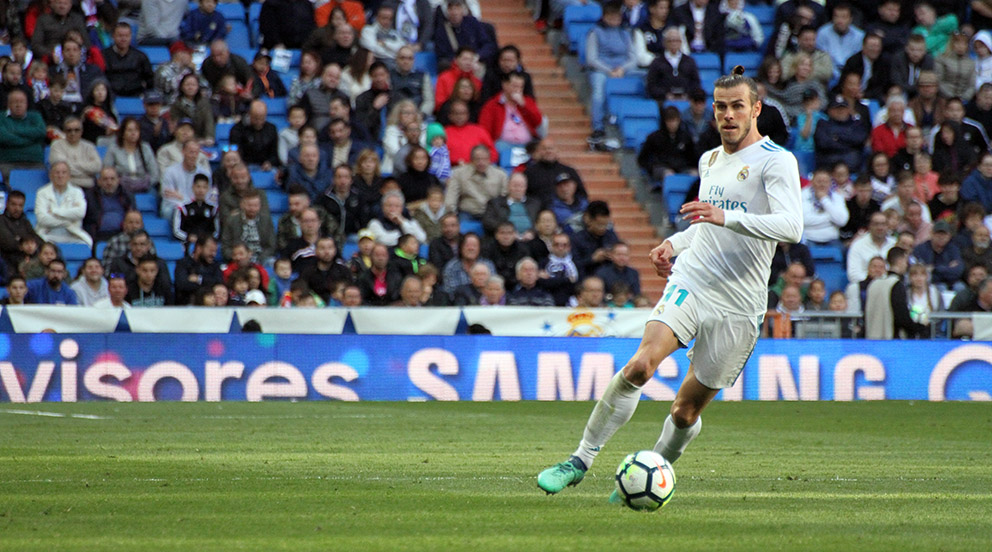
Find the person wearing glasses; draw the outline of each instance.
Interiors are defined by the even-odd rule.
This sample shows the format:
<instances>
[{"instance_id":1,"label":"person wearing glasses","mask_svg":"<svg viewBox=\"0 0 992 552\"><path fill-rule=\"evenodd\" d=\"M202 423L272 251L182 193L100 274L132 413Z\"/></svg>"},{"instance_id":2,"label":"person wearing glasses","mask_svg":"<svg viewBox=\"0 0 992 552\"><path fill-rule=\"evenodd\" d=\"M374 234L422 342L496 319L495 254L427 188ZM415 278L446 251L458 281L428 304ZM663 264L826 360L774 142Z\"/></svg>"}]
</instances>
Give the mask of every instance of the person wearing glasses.
<instances>
[{"instance_id":1,"label":"person wearing glasses","mask_svg":"<svg viewBox=\"0 0 992 552\"><path fill-rule=\"evenodd\" d=\"M96 178L99 174L102 167L102 160L94 144L82 138L82 120L75 116L69 116L64 122L62 128L65 138L53 141L49 155L49 163L65 162L69 166L71 183L82 188L92 188Z\"/></svg>"}]
</instances>

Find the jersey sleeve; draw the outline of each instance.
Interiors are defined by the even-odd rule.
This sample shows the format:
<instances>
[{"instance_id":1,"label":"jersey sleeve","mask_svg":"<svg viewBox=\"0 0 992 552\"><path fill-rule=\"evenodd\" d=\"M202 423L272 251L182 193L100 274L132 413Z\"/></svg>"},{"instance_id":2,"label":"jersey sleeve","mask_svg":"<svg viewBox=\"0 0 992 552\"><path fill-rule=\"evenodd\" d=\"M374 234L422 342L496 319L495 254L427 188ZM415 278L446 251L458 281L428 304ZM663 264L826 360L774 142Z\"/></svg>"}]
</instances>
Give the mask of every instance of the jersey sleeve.
<instances>
[{"instance_id":1,"label":"jersey sleeve","mask_svg":"<svg viewBox=\"0 0 992 552\"><path fill-rule=\"evenodd\" d=\"M667 240L672 244L673 250L673 257L678 255L689 248L698 229L699 225L691 225L686 229L671 235Z\"/></svg>"},{"instance_id":2,"label":"jersey sleeve","mask_svg":"<svg viewBox=\"0 0 992 552\"><path fill-rule=\"evenodd\" d=\"M725 227L733 231L746 236L766 240L799 243L804 227L798 166L796 159L791 153L783 152L771 157L764 167L761 175L768 201L770 213L764 214L747 213L729 210L725 211Z\"/></svg>"}]
</instances>

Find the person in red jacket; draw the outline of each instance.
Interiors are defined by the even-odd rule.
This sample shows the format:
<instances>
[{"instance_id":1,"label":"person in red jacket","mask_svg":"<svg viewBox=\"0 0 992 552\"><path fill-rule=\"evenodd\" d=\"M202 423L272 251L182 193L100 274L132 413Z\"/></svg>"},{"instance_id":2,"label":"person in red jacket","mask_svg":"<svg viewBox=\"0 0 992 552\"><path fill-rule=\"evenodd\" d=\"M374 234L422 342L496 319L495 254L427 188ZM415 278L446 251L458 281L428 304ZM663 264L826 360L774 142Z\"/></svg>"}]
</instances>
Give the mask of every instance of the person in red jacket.
<instances>
[{"instance_id":1,"label":"person in red jacket","mask_svg":"<svg viewBox=\"0 0 992 552\"><path fill-rule=\"evenodd\" d=\"M515 71L504 75L502 82L502 93L485 102L480 112L479 123L486 130L497 145L524 146L538 137L538 129L542 124L543 116L533 97L525 96L523 92L525 80L523 73Z\"/></svg>"},{"instance_id":2,"label":"person in red jacket","mask_svg":"<svg viewBox=\"0 0 992 552\"><path fill-rule=\"evenodd\" d=\"M489 150L492 163L498 162L499 156L492 139L489 134L482 126L469 122L469 107L464 101L454 101L451 106L449 113L450 125L444 128L448 143L450 161L453 168L460 164L470 162L472 149L476 146L481 144L486 146Z\"/></svg>"},{"instance_id":3,"label":"person in red jacket","mask_svg":"<svg viewBox=\"0 0 992 552\"><path fill-rule=\"evenodd\" d=\"M482 89L482 81L474 74L478 64L478 54L470 47L460 47L456 54L455 60L449 68L438 75L435 90L435 106L442 106L450 97L458 80L463 77L470 79L478 95Z\"/></svg>"}]
</instances>

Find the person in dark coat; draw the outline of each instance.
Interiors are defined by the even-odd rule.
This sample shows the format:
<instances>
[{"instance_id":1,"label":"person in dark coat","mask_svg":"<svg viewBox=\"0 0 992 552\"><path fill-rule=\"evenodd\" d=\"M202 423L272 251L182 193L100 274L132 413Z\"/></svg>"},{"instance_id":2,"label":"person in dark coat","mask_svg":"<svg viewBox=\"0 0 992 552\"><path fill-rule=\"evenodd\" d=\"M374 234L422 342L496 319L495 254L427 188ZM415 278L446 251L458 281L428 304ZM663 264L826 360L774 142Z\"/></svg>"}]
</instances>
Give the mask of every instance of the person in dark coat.
<instances>
[{"instance_id":1,"label":"person in dark coat","mask_svg":"<svg viewBox=\"0 0 992 552\"><path fill-rule=\"evenodd\" d=\"M665 48L664 54L656 56L649 66L646 83L647 92L648 96L659 101L678 99L687 99L690 92L701 87L701 82L698 67L693 59L681 52L682 43L680 31L676 28L669 28L663 33Z\"/></svg>"},{"instance_id":2,"label":"person in dark coat","mask_svg":"<svg viewBox=\"0 0 992 552\"><path fill-rule=\"evenodd\" d=\"M313 4L307 0L267 0L263 3L259 18L259 30L262 40L262 47L270 50L276 48L298 49L316 28L313 12Z\"/></svg>"},{"instance_id":3,"label":"person in dark coat","mask_svg":"<svg viewBox=\"0 0 992 552\"><path fill-rule=\"evenodd\" d=\"M677 173L696 174L699 154L696 150L689 129L682 123L681 115L676 107L668 106L662 112L662 127L648 136L643 145L637 159L638 164L655 180L663 180L666 176Z\"/></svg>"},{"instance_id":4,"label":"person in dark coat","mask_svg":"<svg viewBox=\"0 0 992 552\"><path fill-rule=\"evenodd\" d=\"M266 120L267 114L267 105L258 99L251 103L247 122L243 121L234 125L230 133L230 143L237 146L243 160L246 164L260 165L263 171L269 170L274 166L280 165L278 154L278 131L274 124Z\"/></svg>"},{"instance_id":5,"label":"person in dark coat","mask_svg":"<svg viewBox=\"0 0 992 552\"><path fill-rule=\"evenodd\" d=\"M836 96L831 101L827 109L828 119L819 122L814 133L814 141L817 153L817 168L825 167L829 170L838 162L844 162L848 167L862 168L864 153L864 145L868 137L863 124L851 117L850 108L842 96Z\"/></svg>"}]
</instances>

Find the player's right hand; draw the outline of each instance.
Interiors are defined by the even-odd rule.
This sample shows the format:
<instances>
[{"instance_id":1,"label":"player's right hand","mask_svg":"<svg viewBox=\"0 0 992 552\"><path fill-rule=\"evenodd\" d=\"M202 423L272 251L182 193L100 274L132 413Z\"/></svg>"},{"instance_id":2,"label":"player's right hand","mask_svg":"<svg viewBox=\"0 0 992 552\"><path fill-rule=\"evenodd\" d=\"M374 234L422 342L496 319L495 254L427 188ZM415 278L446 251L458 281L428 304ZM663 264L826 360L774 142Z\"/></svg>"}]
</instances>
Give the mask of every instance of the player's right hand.
<instances>
[{"instance_id":1,"label":"player's right hand","mask_svg":"<svg viewBox=\"0 0 992 552\"><path fill-rule=\"evenodd\" d=\"M672 245L667 239L664 242L651 250L649 257L656 270L656 273L661 277L666 278L671 275L672 267L671 258L674 252Z\"/></svg>"}]
</instances>

